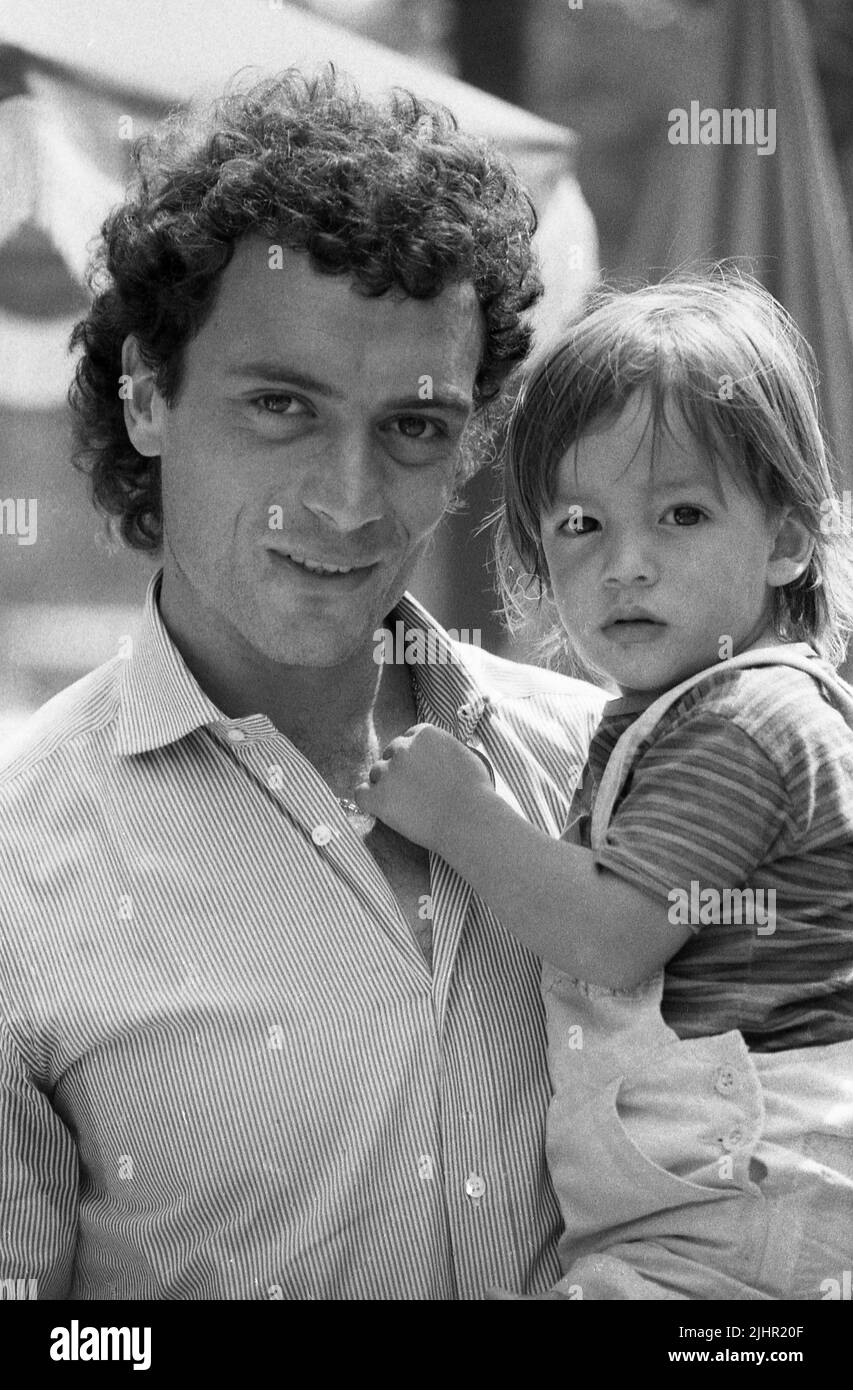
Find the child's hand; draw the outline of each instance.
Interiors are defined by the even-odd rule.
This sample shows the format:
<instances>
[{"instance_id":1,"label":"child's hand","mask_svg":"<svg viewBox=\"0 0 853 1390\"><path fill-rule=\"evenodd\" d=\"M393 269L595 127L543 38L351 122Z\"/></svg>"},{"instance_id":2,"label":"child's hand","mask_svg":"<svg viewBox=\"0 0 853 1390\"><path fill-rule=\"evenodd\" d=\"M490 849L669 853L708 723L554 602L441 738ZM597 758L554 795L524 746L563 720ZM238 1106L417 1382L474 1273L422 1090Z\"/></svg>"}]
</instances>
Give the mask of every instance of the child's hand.
<instances>
[{"instance_id":1,"label":"child's hand","mask_svg":"<svg viewBox=\"0 0 853 1390\"><path fill-rule=\"evenodd\" d=\"M453 824L460 815L464 816L471 796L492 785L485 762L449 734L426 724L418 724L391 742L381 758L370 770L367 780L355 788L355 801L363 813L376 817L413 842L440 853L442 841L453 834Z\"/></svg>"}]
</instances>

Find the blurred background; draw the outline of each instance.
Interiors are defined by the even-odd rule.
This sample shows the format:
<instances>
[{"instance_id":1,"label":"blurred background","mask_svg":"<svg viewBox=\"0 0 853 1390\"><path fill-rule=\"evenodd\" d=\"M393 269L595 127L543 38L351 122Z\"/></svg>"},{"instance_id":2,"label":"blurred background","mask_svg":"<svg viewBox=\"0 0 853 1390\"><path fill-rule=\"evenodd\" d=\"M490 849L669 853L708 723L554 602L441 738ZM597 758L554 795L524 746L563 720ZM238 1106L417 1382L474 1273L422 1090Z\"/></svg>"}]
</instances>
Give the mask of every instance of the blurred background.
<instances>
[{"instance_id":1,"label":"blurred background","mask_svg":"<svg viewBox=\"0 0 853 1390\"><path fill-rule=\"evenodd\" d=\"M853 199L853 6L849 0L308 0L139 0L32 0L0 21L0 736L45 699L116 651L121 636L133 633L153 561L119 547L89 502L86 481L70 466L70 433L64 398L72 367L66 346L72 324L86 309L86 252L107 209L120 198L132 141L169 108L218 89L241 66L266 71L333 60L373 92L398 84L449 104L465 127L501 144L526 180L541 215L539 242L547 288L536 331L552 333L599 273L655 278L694 259L736 255L792 312L818 355L825 422L848 489L853 490L853 259L850 216ZM486 471L468 486L465 512L447 518L435 548L411 587L447 627L480 629L485 647L512 652L497 620L486 538L471 535L494 501L495 477ZM754 146L676 146L668 143L669 111L702 106L776 110L776 152L761 157ZM34 499L38 505L36 542L14 533L7 499Z\"/></svg>"}]
</instances>

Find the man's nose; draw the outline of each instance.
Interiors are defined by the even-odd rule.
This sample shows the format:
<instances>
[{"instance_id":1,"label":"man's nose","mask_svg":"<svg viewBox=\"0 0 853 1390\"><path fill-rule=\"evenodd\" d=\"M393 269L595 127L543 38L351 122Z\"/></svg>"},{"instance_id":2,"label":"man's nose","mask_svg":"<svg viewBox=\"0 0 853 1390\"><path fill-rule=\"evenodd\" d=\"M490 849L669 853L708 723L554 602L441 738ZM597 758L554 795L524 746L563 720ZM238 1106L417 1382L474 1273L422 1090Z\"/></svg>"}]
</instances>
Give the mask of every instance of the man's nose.
<instances>
[{"instance_id":1,"label":"man's nose","mask_svg":"<svg viewBox=\"0 0 853 1390\"><path fill-rule=\"evenodd\" d=\"M659 565L652 540L640 530L626 528L612 536L606 552L604 581L610 586L649 585L656 583L659 577Z\"/></svg>"},{"instance_id":2,"label":"man's nose","mask_svg":"<svg viewBox=\"0 0 853 1390\"><path fill-rule=\"evenodd\" d=\"M341 531L353 531L380 519L384 513L383 464L381 452L373 440L351 432L332 441L321 458L315 460L302 492L302 500L306 508L325 523Z\"/></svg>"}]
</instances>

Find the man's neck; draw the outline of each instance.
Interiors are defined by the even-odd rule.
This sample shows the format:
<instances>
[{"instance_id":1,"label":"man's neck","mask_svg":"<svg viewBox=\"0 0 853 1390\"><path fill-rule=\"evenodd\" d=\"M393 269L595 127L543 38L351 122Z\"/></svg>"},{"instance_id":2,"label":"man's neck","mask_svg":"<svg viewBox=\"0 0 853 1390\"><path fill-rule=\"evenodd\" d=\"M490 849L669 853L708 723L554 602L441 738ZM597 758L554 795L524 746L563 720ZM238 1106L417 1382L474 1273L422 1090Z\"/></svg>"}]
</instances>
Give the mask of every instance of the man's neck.
<instances>
[{"instance_id":1,"label":"man's neck","mask_svg":"<svg viewBox=\"0 0 853 1390\"><path fill-rule=\"evenodd\" d=\"M217 616L204 610L193 612L191 621L165 582L160 597L160 614L184 662L206 695L229 718L236 719L262 713L315 764L354 760L414 722L416 711L407 668L375 663L374 643L332 666L296 666L271 662L246 644L239 648L221 640Z\"/></svg>"}]
</instances>

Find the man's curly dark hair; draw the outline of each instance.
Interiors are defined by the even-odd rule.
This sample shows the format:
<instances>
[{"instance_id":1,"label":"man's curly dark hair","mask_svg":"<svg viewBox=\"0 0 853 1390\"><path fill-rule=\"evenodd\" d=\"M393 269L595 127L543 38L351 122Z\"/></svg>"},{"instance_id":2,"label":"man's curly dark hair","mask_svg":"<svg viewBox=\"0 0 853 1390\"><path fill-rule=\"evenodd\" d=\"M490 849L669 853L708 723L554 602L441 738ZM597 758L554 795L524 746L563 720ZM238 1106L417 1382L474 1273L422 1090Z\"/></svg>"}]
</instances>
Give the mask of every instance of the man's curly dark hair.
<instances>
[{"instance_id":1,"label":"man's curly dark hair","mask_svg":"<svg viewBox=\"0 0 853 1390\"><path fill-rule=\"evenodd\" d=\"M397 89L380 105L362 97L352 82L328 66L312 79L292 69L241 91L233 87L209 109L175 114L133 148L136 171L125 201L106 218L88 279L94 296L88 315L74 327L70 347L83 349L68 396L75 419L74 465L90 476L93 501L119 519L123 540L138 550L158 550L162 531L160 460L139 455L127 436L119 390L122 341L132 333L167 405L175 405L181 386L183 349L201 327L214 304L218 281L241 237L257 232L292 250L306 251L318 273L351 276L360 293L377 297L396 287L415 299L431 299L452 283L473 282L485 322L484 347L474 390L477 409L494 400L529 347L528 311L542 290L530 243L536 215L509 162L484 142L461 134L450 111Z\"/></svg>"}]
</instances>

